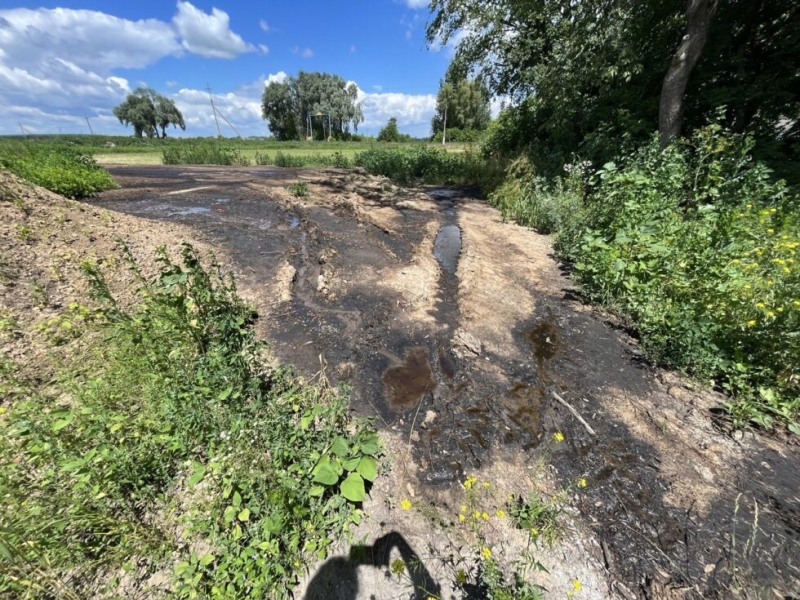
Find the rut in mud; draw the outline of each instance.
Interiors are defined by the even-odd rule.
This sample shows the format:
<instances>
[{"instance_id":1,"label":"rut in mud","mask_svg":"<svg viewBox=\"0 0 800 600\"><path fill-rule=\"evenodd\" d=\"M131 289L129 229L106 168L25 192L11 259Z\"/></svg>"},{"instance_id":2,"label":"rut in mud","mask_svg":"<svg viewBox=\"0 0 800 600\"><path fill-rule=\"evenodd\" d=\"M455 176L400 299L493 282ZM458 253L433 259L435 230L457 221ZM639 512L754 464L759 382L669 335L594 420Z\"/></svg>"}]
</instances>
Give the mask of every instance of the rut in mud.
<instances>
[{"instance_id":1,"label":"rut in mud","mask_svg":"<svg viewBox=\"0 0 800 600\"><path fill-rule=\"evenodd\" d=\"M762 590L790 590L800 578L800 508L796 448L775 440L733 439L715 429L710 414L719 407L719 398L687 389L681 379L646 367L635 341L576 300L569 280L557 269L548 239L505 222L469 189L403 189L357 172L175 167L111 167L122 189L106 192L93 204L151 219L175 221L192 227L232 258L244 295L259 308L261 330L280 361L292 363L307 377L322 370L330 380L352 386L352 409L405 436L413 446L416 479L436 491L487 465L536 460L538 448L560 430L568 441L549 448L549 460L565 488L581 476L589 483L574 498L589 531L600 540L601 557L616 594L659 598L725 595L735 577ZM554 396L559 395L590 423L597 435L591 435ZM284 188L299 180L308 183L310 196L294 199Z\"/></svg>"}]
</instances>

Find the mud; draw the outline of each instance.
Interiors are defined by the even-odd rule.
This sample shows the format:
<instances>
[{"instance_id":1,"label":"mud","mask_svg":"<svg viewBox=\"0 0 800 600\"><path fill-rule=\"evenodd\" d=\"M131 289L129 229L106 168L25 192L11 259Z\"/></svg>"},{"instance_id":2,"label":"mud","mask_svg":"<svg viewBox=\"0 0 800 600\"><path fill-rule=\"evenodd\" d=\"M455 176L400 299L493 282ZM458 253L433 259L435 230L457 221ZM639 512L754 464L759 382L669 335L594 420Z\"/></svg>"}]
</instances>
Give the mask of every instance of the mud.
<instances>
[{"instance_id":1,"label":"mud","mask_svg":"<svg viewBox=\"0 0 800 600\"><path fill-rule=\"evenodd\" d=\"M414 484L432 498L445 498L468 473L497 472L511 482L521 480L546 457L550 472L578 510L586 534L599 541L596 558L605 568L609 597L664 598L790 596L800 578L797 445L749 435L737 440L715 426L712 416L725 399L696 389L690 382L647 366L634 339L580 302L570 281L557 269L549 239L505 222L469 189L403 189L357 172L168 167L110 167L122 188L105 193L92 203L109 209L194 227L230 257L244 295L260 311L259 329L280 361L292 363L307 378L322 370L331 381L352 386L352 411L376 418L380 427L409 441ZM297 199L285 192L288 184L306 181L310 195ZM593 436L553 395L563 397L594 429ZM555 432L563 433L565 442L554 441Z\"/></svg>"}]
</instances>

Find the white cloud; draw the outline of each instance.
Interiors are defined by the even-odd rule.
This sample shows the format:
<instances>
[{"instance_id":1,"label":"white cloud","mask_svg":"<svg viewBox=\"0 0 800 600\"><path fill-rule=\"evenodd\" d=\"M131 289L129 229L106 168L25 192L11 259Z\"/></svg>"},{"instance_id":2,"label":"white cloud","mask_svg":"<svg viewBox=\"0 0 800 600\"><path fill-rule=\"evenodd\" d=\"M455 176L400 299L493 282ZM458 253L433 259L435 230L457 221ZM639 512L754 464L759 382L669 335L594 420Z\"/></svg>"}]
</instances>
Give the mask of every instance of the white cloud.
<instances>
[{"instance_id":1,"label":"white cloud","mask_svg":"<svg viewBox=\"0 0 800 600\"><path fill-rule=\"evenodd\" d=\"M359 88L357 99L362 102L362 109L365 120L359 127L367 133L375 133L388 122L391 117L396 117L400 130L415 137L426 137L430 131L430 122L435 112L436 102L436 94L408 94L393 92L384 92L368 93Z\"/></svg>"},{"instance_id":2,"label":"white cloud","mask_svg":"<svg viewBox=\"0 0 800 600\"><path fill-rule=\"evenodd\" d=\"M243 38L229 29L230 21L228 14L216 8L212 8L211 14L207 14L193 6L189 1L178 0L177 6L178 12L173 19L173 23L182 38L182 46L188 51L205 57L222 58L230 59L242 53L255 51L255 47L251 44L245 42Z\"/></svg>"},{"instance_id":3,"label":"white cloud","mask_svg":"<svg viewBox=\"0 0 800 600\"><path fill-rule=\"evenodd\" d=\"M269 47L264 44L258 44L258 48L260 53L264 55L268 54L269 52Z\"/></svg>"},{"instance_id":4,"label":"white cloud","mask_svg":"<svg viewBox=\"0 0 800 600\"><path fill-rule=\"evenodd\" d=\"M266 20L262 19L261 18L259 22L259 26L264 32L268 32L272 31L271 27L270 26Z\"/></svg>"},{"instance_id":5,"label":"white cloud","mask_svg":"<svg viewBox=\"0 0 800 600\"><path fill-rule=\"evenodd\" d=\"M429 8L429 0L406 0L406 4L409 8L416 9Z\"/></svg>"},{"instance_id":6,"label":"white cloud","mask_svg":"<svg viewBox=\"0 0 800 600\"><path fill-rule=\"evenodd\" d=\"M314 56L314 52L310 48L306 47L307 48L301 48L297 46L290 47L290 52L294 54L299 55L298 54L304 58L310 58Z\"/></svg>"}]
</instances>

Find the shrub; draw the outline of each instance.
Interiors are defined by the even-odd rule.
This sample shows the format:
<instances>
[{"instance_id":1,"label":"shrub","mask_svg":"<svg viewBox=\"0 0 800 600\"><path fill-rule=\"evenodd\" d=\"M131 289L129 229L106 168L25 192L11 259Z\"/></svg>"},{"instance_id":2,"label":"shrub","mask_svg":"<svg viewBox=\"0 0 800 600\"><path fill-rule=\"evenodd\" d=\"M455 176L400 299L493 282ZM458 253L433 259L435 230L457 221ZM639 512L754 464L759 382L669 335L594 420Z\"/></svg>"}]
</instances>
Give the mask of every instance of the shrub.
<instances>
[{"instance_id":1,"label":"shrub","mask_svg":"<svg viewBox=\"0 0 800 600\"><path fill-rule=\"evenodd\" d=\"M446 132L446 142L459 143L477 143L482 141L486 135L486 130L465 129L453 128L448 128ZM430 138L432 142L441 142L442 138L442 133L440 130Z\"/></svg>"},{"instance_id":2,"label":"shrub","mask_svg":"<svg viewBox=\"0 0 800 600\"><path fill-rule=\"evenodd\" d=\"M30 144L23 142L6 142L0 145L0 166L33 183L69 198L75 198L92 196L104 190L117 186L107 171L97 165L91 155L73 148L47 144Z\"/></svg>"},{"instance_id":3,"label":"shrub","mask_svg":"<svg viewBox=\"0 0 800 600\"><path fill-rule=\"evenodd\" d=\"M225 147L218 144L194 144L190 145L175 145L162 148L162 164L192 164L250 166L250 160L237 149Z\"/></svg>"},{"instance_id":4,"label":"shrub","mask_svg":"<svg viewBox=\"0 0 800 600\"><path fill-rule=\"evenodd\" d=\"M655 141L623 159L620 165L608 163L595 175L596 188L587 200L583 228L569 228L559 240L560 252L574 261L576 276L591 297L632 317L646 350L653 358L715 381L739 399L730 406L738 423L750 419L769 427L774 416L791 423L800 410L800 274L800 210L800 198L781 181L773 181L766 166L751 160L753 140L732 135L713 125L697 131L689 142L674 144L662 152Z\"/></svg>"},{"instance_id":5,"label":"shrub","mask_svg":"<svg viewBox=\"0 0 800 600\"><path fill-rule=\"evenodd\" d=\"M181 265L160 254L161 273L148 281L137 272L139 304L128 311L120 309L95 266L83 265L105 307L98 317L101 335L89 334L91 352L75 359L74 369L62 378L63 389L48 398L18 379L14 366L0 360L0 391L7 400L0 415L0 483L4 509L0 513L0 571L0 596L89 597L120 594L107 574L136 567L140 576L162 569L173 575L171 597L288 597L302 567L325 554L335 539L361 518L356 505L365 498L365 485L377 475L378 437L366 422L349 420L345 397L320 387L301 386L283 370L268 369L262 357L264 346L254 338L252 311L240 301L232 281L202 268L192 248L186 246Z\"/></svg>"},{"instance_id":6,"label":"shrub","mask_svg":"<svg viewBox=\"0 0 800 600\"><path fill-rule=\"evenodd\" d=\"M274 161L275 166L286 168L299 168L305 166L306 162L302 157L284 153L279 150L276 153Z\"/></svg>"}]
</instances>

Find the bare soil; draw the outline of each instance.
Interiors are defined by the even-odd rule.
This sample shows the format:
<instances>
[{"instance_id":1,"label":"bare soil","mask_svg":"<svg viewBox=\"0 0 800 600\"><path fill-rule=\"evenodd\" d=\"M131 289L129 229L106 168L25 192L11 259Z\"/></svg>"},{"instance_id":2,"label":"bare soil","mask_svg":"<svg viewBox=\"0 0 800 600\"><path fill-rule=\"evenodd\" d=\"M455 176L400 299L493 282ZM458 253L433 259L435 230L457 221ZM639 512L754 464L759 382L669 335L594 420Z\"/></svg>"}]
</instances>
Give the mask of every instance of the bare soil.
<instances>
[{"instance_id":1,"label":"bare soil","mask_svg":"<svg viewBox=\"0 0 800 600\"><path fill-rule=\"evenodd\" d=\"M797 443L749 433L730 435L718 424L724 398L644 362L636 341L609 318L584 304L552 255L551 239L502 220L470 189L398 188L387 180L352 171L249 168L111 166L109 170L121 186L85 204L71 203L35 189L28 200L32 213L2 201L3 269L17 275L2 287L2 301L18 320L41 320L47 313L16 283L21 275L46 282L55 298L78 277L74 270L63 271L59 283L46 278L50 264L66 251L72 259L109 252L118 233L140 253L158 243L191 240L213 250L237 277L242 294L260 311L259 327L279 362L295 364L301 376L319 375L352 387L352 410L375 419L387 441L391 471L378 481L364 510L370 515L356 535L366 540L311 572L302 589L307 598L426 597L410 590L422 581L443 597L454 597L455 564L474 570L474 559L463 550L476 540L456 520L467 474L491 483L497 507L507 493L524 497L533 492L567 498L562 541L535 554L551 573L534 576L555 597L563 597L579 578L584 598L793 598L800 588L800 475ZM509 564L525 549L526 537L498 518L484 533L494 552ZM407 579L390 577L388 556L412 557L423 567ZM285 188L298 181L307 182L310 195L296 199ZM37 236L23 243L15 228L29 222ZM58 210L70 217L69 235L59 237ZM20 340L9 340L2 351L19 354ZM411 498L413 510L398 509L401 498Z\"/></svg>"}]
</instances>

